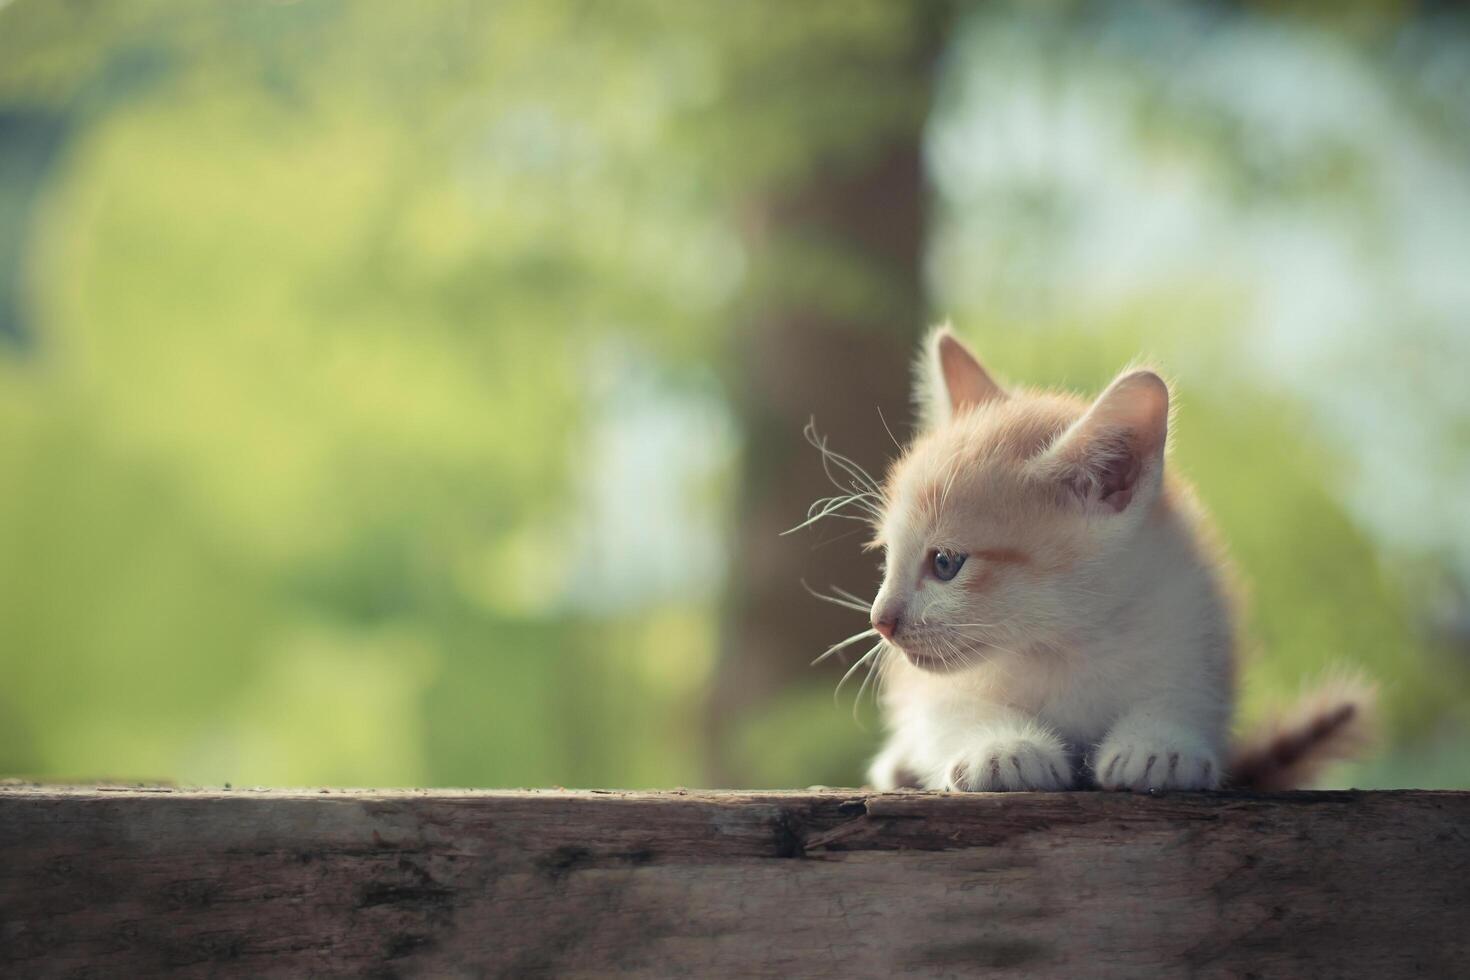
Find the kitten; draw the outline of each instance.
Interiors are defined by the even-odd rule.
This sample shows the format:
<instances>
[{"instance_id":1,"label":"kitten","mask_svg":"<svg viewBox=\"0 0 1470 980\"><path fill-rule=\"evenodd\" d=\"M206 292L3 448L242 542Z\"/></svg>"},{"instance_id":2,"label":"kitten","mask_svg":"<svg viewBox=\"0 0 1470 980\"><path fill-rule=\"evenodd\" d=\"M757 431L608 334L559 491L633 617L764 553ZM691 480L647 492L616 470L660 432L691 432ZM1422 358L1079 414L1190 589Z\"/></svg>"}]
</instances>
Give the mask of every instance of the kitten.
<instances>
[{"instance_id":1,"label":"kitten","mask_svg":"<svg viewBox=\"0 0 1470 980\"><path fill-rule=\"evenodd\" d=\"M963 790L1055 790L1091 786L1121 790L1281 789L1298 785L1361 739L1372 692L1364 685L1341 681L1252 745L1231 747L1237 627L1228 567L1192 490L1165 466L1170 394L1165 381L1148 369L1125 372L1090 405L1068 394L1002 389L946 326L930 334L917 371L922 432L893 465L883 488L856 499L870 503L885 564L884 581L871 609L872 632L883 639L875 654L890 738L869 769L873 786Z\"/></svg>"}]
</instances>

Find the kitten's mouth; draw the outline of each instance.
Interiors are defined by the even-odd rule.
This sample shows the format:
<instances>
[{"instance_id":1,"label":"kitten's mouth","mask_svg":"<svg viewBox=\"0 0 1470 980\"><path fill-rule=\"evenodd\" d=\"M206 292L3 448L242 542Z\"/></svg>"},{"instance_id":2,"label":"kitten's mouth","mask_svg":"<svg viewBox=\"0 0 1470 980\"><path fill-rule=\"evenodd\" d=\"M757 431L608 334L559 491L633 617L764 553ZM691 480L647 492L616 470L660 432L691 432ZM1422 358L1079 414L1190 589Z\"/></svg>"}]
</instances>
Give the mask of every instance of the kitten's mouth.
<instances>
[{"instance_id":1,"label":"kitten's mouth","mask_svg":"<svg viewBox=\"0 0 1470 980\"><path fill-rule=\"evenodd\" d=\"M932 673L949 673L963 670L975 666L988 658L994 652L989 646L972 640L968 648L961 652L952 652L948 655L930 653L892 641L889 643L899 649L913 666Z\"/></svg>"},{"instance_id":2,"label":"kitten's mouth","mask_svg":"<svg viewBox=\"0 0 1470 980\"><path fill-rule=\"evenodd\" d=\"M962 661L957 662L954 658L947 658L922 652L900 645L899 648L911 664L923 670L938 673L946 673L960 668L967 665Z\"/></svg>"}]
</instances>

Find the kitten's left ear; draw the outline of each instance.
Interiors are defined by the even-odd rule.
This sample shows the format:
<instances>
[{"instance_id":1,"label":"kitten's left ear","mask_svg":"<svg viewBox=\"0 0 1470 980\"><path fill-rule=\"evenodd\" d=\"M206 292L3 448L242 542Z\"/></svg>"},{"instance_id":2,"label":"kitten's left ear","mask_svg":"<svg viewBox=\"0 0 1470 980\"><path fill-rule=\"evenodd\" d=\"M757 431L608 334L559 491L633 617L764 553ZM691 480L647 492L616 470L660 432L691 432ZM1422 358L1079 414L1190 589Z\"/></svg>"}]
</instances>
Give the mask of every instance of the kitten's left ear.
<instances>
[{"instance_id":1,"label":"kitten's left ear","mask_svg":"<svg viewBox=\"0 0 1470 980\"><path fill-rule=\"evenodd\" d=\"M932 429L946 423L967 408L1006 398L1006 393L991 377L968 347L959 340L947 323L932 330L925 341L918 366L915 393L924 429Z\"/></svg>"},{"instance_id":2,"label":"kitten's left ear","mask_svg":"<svg viewBox=\"0 0 1470 980\"><path fill-rule=\"evenodd\" d=\"M1083 502L1114 513L1122 512L1133 501L1156 490L1162 473L1168 421L1169 391L1165 381L1152 371L1136 370L1119 377L1096 401L1086 414L1069 428L1034 464L1041 477L1058 481Z\"/></svg>"}]
</instances>

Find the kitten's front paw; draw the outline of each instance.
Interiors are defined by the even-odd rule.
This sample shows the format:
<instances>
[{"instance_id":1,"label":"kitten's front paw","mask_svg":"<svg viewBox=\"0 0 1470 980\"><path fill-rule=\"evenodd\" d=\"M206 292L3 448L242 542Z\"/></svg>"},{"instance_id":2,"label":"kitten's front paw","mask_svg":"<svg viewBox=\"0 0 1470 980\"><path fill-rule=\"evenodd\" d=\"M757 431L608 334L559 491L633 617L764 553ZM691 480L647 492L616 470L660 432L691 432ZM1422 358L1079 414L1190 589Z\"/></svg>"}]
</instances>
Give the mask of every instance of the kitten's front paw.
<instances>
[{"instance_id":1,"label":"kitten's front paw","mask_svg":"<svg viewBox=\"0 0 1470 980\"><path fill-rule=\"evenodd\" d=\"M1158 733L1150 735L1130 734L1111 736L1102 744L1094 758L1094 770L1099 786L1106 790L1129 790L1140 792L1159 790L1204 790L1217 788L1220 781L1220 765L1215 755L1196 738L1185 733Z\"/></svg>"},{"instance_id":2,"label":"kitten's front paw","mask_svg":"<svg viewBox=\"0 0 1470 980\"><path fill-rule=\"evenodd\" d=\"M954 761L946 771L946 790L989 792L1025 790L1061 790L1069 788L1072 782L1068 761L1059 747L1027 737L1009 737L981 742Z\"/></svg>"},{"instance_id":3,"label":"kitten's front paw","mask_svg":"<svg viewBox=\"0 0 1470 980\"><path fill-rule=\"evenodd\" d=\"M921 788L922 784L914 769L909 765L906 753L897 744L892 744L887 747L875 758L868 771L868 783L876 790L886 792L904 788Z\"/></svg>"}]
</instances>

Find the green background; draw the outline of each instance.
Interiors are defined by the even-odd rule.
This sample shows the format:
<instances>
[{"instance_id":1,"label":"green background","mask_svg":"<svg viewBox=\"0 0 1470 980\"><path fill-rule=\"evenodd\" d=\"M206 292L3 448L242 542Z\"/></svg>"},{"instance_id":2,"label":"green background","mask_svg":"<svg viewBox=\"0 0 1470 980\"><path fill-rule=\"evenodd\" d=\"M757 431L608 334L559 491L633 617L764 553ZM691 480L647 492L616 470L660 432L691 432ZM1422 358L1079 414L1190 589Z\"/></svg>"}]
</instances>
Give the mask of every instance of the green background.
<instances>
[{"instance_id":1,"label":"green background","mask_svg":"<svg viewBox=\"0 0 1470 980\"><path fill-rule=\"evenodd\" d=\"M1470 786L1467 338L1470 153L1465 25L1394 5L1312 9L1036 5L956 7L943 32L932 105L869 81L862 68L907 48L914 12L901 4L451 3L55 2L0 2L0 775L249 784L670 786L707 784L705 710L730 631L731 555L743 545L737 487L762 443L732 407L759 269L774 263L833 312L882 304L863 269L814 247L772 257L751 243L742 201L803 180L901 118L922 111L929 208L924 309L892 310L907 332L948 315L1005 379L1092 390L1141 356L1165 367L1179 390L1174 463L1199 485L1251 587L1248 716L1337 663L1361 666L1384 683L1384 751L1334 780L1366 786ZM745 711L727 738L743 785L854 784L877 736L871 708L831 698L834 673L818 671ZM872 566L848 539L856 572L847 587L863 588ZM768 82L759 99L732 95L753 76ZM792 577L793 617L812 604ZM763 547L811 548L799 535Z\"/></svg>"}]
</instances>

